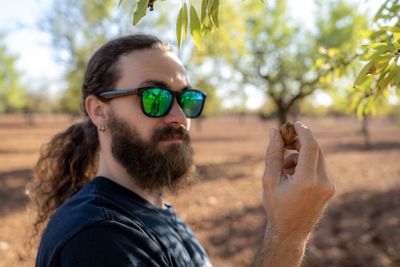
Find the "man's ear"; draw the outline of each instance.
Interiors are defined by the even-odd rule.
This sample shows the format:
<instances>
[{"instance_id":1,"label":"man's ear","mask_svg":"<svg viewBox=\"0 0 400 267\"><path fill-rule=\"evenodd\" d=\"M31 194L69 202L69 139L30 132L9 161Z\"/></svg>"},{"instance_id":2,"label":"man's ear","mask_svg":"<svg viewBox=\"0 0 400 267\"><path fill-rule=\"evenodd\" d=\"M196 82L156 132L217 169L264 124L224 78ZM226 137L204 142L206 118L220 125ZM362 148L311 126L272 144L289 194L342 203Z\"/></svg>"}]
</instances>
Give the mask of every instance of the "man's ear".
<instances>
[{"instance_id":1,"label":"man's ear","mask_svg":"<svg viewBox=\"0 0 400 267\"><path fill-rule=\"evenodd\" d=\"M106 116L108 108L108 105L97 97L93 95L90 95L86 97L84 105L85 105L85 109L88 115L91 120L96 126L98 128L106 123Z\"/></svg>"}]
</instances>

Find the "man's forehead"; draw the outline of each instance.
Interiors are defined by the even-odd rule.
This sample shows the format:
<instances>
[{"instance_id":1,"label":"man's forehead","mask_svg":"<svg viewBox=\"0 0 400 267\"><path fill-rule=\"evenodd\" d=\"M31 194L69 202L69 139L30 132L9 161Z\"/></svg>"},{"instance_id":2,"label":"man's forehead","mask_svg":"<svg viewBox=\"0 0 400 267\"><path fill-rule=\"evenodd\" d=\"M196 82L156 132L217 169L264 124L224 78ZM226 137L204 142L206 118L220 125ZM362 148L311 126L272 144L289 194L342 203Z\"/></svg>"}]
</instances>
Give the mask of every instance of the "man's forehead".
<instances>
[{"instance_id":1,"label":"man's forehead","mask_svg":"<svg viewBox=\"0 0 400 267\"><path fill-rule=\"evenodd\" d=\"M120 81L123 84L120 84L119 88L124 88L124 86L137 86L154 81L168 85L168 87L181 87L184 85L189 85L189 81L187 73L182 63L172 52L159 50L160 49L149 49L136 51L122 57L119 63L119 67L122 75ZM148 85L158 85L153 83Z\"/></svg>"},{"instance_id":2,"label":"man's forehead","mask_svg":"<svg viewBox=\"0 0 400 267\"><path fill-rule=\"evenodd\" d=\"M163 88L171 88L170 83L163 81L164 80L146 79L148 80L143 80L138 86L140 87L155 86ZM186 83L188 84L181 88L182 89L183 89L187 87L190 87L189 83Z\"/></svg>"}]
</instances>

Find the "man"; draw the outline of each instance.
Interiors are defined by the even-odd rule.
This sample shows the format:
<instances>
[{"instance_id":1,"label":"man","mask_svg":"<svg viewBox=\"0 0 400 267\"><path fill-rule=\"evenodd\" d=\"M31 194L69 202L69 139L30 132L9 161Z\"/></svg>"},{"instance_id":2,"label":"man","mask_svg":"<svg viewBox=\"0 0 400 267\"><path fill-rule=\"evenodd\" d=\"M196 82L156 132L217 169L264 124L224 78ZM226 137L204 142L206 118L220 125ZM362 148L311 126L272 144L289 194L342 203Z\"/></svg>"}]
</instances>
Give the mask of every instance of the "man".
<instances>
[{"instance_id":1,"label":"man","mask_svg":"<svg viewBox=\"0 0 400 267\"><path fill-rule=\"evenodd\" d=\"M179 192L193 179L195 171L193 166L189 132L190 120L200 116L206 96L200 90L192 89L183 65L165 43L150 35L132 35L110 41L94 53L87 67L82 88L84 112L90 117L84 122L75 124L56 136L43 148L35 170L35 182L30 189L31 196L38 207L38 217L35 225L37 232L41 232L44 224L49 221L42 237L35 266L211 266L208 256L187 225L179 218L170 204L164 200L165 191ZM327 202L334 195L334 188L326 173L324 160L320 149L310 130L300 122L296 122L295 127L298 137L292 148L299 152L285 158L282 138L276 129L270 129L270 143L267 151L265 172L262 178L263 192L263 203L267 220L263 241L254 261L254 266L299 266L308 236Z\"/></svg>"}]
</instances>

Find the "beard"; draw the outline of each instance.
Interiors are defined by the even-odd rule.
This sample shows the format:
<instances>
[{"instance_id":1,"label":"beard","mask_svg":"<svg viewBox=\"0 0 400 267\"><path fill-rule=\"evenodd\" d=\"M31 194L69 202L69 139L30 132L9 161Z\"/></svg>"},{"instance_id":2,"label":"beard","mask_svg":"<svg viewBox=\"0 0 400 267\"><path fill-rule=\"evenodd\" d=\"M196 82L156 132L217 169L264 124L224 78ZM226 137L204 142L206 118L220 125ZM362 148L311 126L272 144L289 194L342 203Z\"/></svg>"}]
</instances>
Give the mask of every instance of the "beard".
<instances>
[{"instance_id":1,"label":"beard","mask_svg":"<svg viewBox=\"0 0 400 267\"><path fill-rule=\"evenodd\" d=\"M155 129L149 141L144 141L140 136L137 130L121 119L117 118L111 110L107 124L111 135L111 151L113 156L125 169L136 185L153 194L161 194L166 189L170 192L175 194L179 192L190 185L197 176L195 168L193 164L193 150L190 143L190 137L188 131L182 126L172 126L170 125ZM178 138L183 142L170 144L162 150L157 147L160 142L173 138Z\"/></svg>"}]
</instances>

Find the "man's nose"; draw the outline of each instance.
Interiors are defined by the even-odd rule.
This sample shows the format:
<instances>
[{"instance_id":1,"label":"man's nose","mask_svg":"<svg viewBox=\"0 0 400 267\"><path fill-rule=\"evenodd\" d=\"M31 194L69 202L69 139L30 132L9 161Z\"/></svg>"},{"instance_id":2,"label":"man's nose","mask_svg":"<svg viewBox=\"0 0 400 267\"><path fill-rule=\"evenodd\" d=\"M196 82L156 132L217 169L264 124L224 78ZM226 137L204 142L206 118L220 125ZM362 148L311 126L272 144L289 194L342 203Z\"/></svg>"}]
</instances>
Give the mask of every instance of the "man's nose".
<instances>
[{"instance_id":1,"label":"man's nose","mask_svg":"<svg viewBox=\"0 0 400 267\"><path fill-rule=\"evenodd\" d=\"M168 114L165 116L164 117L165 122L169 124L173 124L184 125L187 129L188 120L185 115L182 109L178 103L176 98L174 98L173 106L172 107Z\"/></svg>"}]
</instances>

